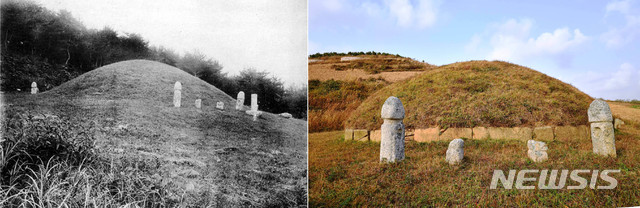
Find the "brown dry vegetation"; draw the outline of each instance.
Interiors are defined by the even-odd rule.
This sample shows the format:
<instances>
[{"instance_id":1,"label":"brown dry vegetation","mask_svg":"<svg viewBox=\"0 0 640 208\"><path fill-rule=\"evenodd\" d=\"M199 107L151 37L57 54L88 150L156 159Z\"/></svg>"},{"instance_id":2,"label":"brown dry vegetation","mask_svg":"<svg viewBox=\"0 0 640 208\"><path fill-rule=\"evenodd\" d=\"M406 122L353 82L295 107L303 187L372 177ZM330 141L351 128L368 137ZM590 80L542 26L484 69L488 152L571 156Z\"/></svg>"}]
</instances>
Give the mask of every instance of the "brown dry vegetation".
<instances>
[{"instance_id":1,"label":"brown dry vegetation","mask_svg":"<svg viewBox=\"0 0 640 208\"><path fill-rule=\"evenodd\" d=\"M344 128L344 122L359 105L365 99L374 92L391 83L407 79L434 67L433 65L416 61L412 59L390 55L359 55L362 59L358 60L341 62L340 59L343 56L326 56L313 59L309 64L309 132L315 132L322 131L339 130ZM372 74L365 69L360 67L380 67L385 68L383 72ZM336 70L335 66L345 66L350 69Z\"/></svg>"},{"instance_id":2,"label":"brown dry vegetation","mask_svg":"<svg viewBox=\"0 0 640 208\"><path fill-rule=\"evenodd\" d=\"M406 141L405 146L406 159L396 164L379 164L379 151L380 143L370 142L344 141L342 131L315 133L309 134L309 194L310 206L325 207L343 207L347 206L366 207L450 207L454 206L469 207L553 207L557 206L576 207L610 207L631 206L640 204L640 138L640 123L631 123L616 131L617 158L602 157L592 154L591 140L569 141L553 141L548 143L549 160L542 163L533 163L527 156L526 142L513 140L465 140L464 163L458 167L449 166L444 160L448 144L446 141L426 143ZM596 190L588 188L580 190L550 190L529 190L505 189L500 186L494 190L489 189L493 170L502 170L506 172L511 169L521 170L526 169L566 169L570 170L581 169L597 170L610 169L620 169L620 173L611 174L619 183L614 190ZM567 186L578 184L574 181L567 179ZM599 178L598 185L608 184ZM524 184L537 186L537 181Z\"/></svg>"},{"instance_id":3,"label":"brown dry vegetation","mask_svg":"<svg viewBox=\"0 0 640 208\"><path fill-rule=\"evenodd\" d=\"M371 79L361 79L350 81L342 81L328 80L323 82L316 80L309 81L309 132L337 130L344 128L344 122L348 117L352 111L356 109L364 99L366 99L371 93L389 84L385 80L369 78Z\"/></svg>"},{"instance_id":4,"label":"brown dry vegetation","mask_svg":"<svg viewBox=\"0 0 640 208\"><path fill-rule=\"evenodd\" d=\"M358 60L346 61L340 61L341 56L336 56L320 57L309 63L309 80L318 80L323 81L332 79L337 80L353 80L361 78L365 79L372 78L381 78L387 81L392 82L403 80L430 69L435 68L435 66L430 64L421 62L408 58L389 55L360 55Z\"/></svg>"},{"instance_id":5,"label":"brown dry vegetation","mask_svg":"<svg viewBox=\"0 0 640 208\"><path fill-rule=\"evenodd\" d=\"M398 82L379 90L364 101L351 115L345 124L349 127L371 129L377 129L383 123L379 116L381 106L389 96L396 96L402 101L407 113L404 120L405 124L408 128L417 128L428 127L437 125L444 128L453 127L493 126L498 127L557 125L587 125L587 109L593 98L570 85L541 73L525 67L505 62L495 61L470 61L450 64L427 71L409 80Z\"/></svg>"}]
</instances>

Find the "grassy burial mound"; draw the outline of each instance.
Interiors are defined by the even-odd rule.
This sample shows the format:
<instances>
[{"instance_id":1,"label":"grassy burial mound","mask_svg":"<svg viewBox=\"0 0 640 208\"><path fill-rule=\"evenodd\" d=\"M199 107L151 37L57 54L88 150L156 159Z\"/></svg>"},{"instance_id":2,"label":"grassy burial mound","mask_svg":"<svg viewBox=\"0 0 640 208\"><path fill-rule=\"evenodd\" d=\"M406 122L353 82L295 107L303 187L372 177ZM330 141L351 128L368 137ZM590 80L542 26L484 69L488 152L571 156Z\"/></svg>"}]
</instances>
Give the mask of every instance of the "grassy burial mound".
<instances>
[{"instance_id":1,"label":"grassy burial mound","mask_svg":"<svg viewBox=\"0 0 640 208\"><path fill-rule=\"evenodd\" d=\"M34 200L53 206L64 204L72 207L93 204L97 206L136 204L144 207L165 205L206 207L211 206L293 206L306 204L306 122L298 119L288 119L266 112L255 122L243 111L235 111L235 100L215 87L177 68L157 62L142 60L132 60L107 65L86 73L49 91L33 95L25 93L5 93L4 106L7 116L4 128L3 154L0 158L1 180L0 198L8 199L0 202L0 206L27 204ZM182 82L182 107L173 107L173 88L176 81ZM42 190L36 182L48 182L50 189ZM195 108L195 99L202 99L202 109ZM224 102L224 110L216 109L216 102ZM250 92L246 92L245 104L250 104ZM41 175L40 171L48 171L59 174ZM42 191L46 192L45 196L37 195Z\"/></svg>"},{"instance_id":2,"label":"grassy burial mound","mask_svg":"<svg viewBox=\"0 0 640 208\"><path fill-rule=\"evenodd\" d=\"M425 128L438 126L442 128L457 127L527 127L551 125L560 126L566 126L587 125L587 110L593 98L570 85L529 68L501 61L471 61L450 64L425 72L411 79L395 83L376 92L369 97L352 113L345 126L349 128L372 129L379 129L382 122L380 115L381 106L389 96L396 96L401 100L406 111L404 122L408 128Z\"/></svg>"}]
</instances>

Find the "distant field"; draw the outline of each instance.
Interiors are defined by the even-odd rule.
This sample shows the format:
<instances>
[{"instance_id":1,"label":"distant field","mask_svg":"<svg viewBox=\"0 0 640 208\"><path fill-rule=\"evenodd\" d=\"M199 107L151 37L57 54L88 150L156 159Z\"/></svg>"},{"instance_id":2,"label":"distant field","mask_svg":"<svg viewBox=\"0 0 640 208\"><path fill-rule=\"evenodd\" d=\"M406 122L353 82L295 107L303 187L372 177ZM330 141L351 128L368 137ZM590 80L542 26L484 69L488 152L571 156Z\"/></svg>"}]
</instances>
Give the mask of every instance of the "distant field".
<instances>
[{"instance_id":1,"label":"distant field","mask_svg":"<svg viewBox=\"0 0 640 208\"><path fill-rule=\"evenodd\" d=\"M311 206L334 207L356 206L373 207L422 207L426 206L449 207L453 206L474 207L529 207L533 206L550 207L581 207L585 206L606 207L636 206L640 204L640 126L640 122L629 120L616 134L617 158L600 157L593 154L590 140L565 142L557 141L549 142L549 160L542 163L533 163L527 156L526 142L511 140L465 140L463 165L456 167L449 166L444 160L448 142L417 143L409 140L405 143L406 159L396 164L379 164L379 143L369 142L343 141L343 131L316 133L309 134L309 197ZM588 169L593 170L618 169L622 172L611 175L619 181L617 187L612 190L595 190L587 188L582 190L543 190L489 189L492 174L495 169L507 172L510 169L570 169ZM612 107L614 115L620 112L618 107ZM568 180L566 185L577 185L575 181ZM598 184L606 183L599 178ZM530 182L524 185L537 185Z\"/></svg>"}]
</instances>

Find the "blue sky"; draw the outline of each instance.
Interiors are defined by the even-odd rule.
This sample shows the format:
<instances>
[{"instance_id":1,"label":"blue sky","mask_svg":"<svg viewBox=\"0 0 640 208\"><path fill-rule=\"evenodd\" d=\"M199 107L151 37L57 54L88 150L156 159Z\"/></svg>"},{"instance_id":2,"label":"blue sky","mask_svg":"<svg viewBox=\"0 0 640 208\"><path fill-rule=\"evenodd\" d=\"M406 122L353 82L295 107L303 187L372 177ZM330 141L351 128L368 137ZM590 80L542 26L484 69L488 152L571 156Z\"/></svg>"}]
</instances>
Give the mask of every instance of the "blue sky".
<instances>
[{"instance_id":1,"label":"blue sky","mask_svg":"<svg viewBox=\"0 0 640 208\"><path fill-rule=\"evenodd\" d=\"M309 42L308 49L310 54L318 52L378 51L398 54L438 65L471 60L503 60L529 67L573 85L593 97L611 99L640 99L640 0L604 1L571 0L561 1L449 1L427 0L367 0L363 1L309 0Z\"/></svg>"}]
</instances>

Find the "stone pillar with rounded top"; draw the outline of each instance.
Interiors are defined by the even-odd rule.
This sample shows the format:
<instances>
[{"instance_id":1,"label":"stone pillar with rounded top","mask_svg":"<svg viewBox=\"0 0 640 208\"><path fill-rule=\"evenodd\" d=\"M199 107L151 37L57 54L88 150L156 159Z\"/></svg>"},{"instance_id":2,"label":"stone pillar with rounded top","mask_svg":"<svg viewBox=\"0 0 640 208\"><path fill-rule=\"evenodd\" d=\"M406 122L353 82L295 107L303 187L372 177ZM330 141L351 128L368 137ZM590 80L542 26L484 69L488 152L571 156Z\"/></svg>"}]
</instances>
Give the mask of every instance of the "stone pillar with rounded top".
<instances>
[{"instance_id":1,"label":"stone pillar with rounded top","mask_svg":"<svg viewBox=\"0 0 640 208\"><path fill-rule=\"evenodd\" d=\"M609 105L604 101L600 99L595 99L590 105L588 111L588 120L590 123L591 137L593 148L593 152L599 155L616 157L615 139L613 125L612 123L613 119L611 111Z\"/></svg>"},{"instance_id":2,"label":"stone pillar with rounded top","mask_svg":"<svg viewBox=\"0 0 640 208\"><path fill-rule=\"evenodd\" d=\"M256 94L251 94L251 110L253 117L253 121L257 121L258 113L258 95Z\"/></svg>"},{"instance_id":3,"label":"stone pillar with rounded top","mask_svg":"<svg viewBox=\"0 0 640 208\"><path fill-rule=\"evenodd\" d=\"M240 91L237 95L236 108L235 106L236 110L243 110L244 103L245 97L245 95L243 91Z\"/></svg>"},{"instance_id":4,"label":"stone pillar with rounded top","mask_svg":"<svg viewBox=\"0 0 640 208\"><path fill-rule=\"evenodd\" d=\"M401 101L397 97L391 96L385 102L382 107L381 116L384 121L381 127L381 135L380 162L396 162L404 159L404 146L405 128L403 123L403 119L405 115L405 111Z\"/></svg>"},{"instance_id":5,"label":"stone pillar with rounded top","mask_svg":"<svg viewBox=\"0 0 640 208\"><path fill-rule=\"evenodd\" d=\"M180 107L181 105L181 94L182 86L180 82L179 81L174 84L174 94L173 101L174 107Z\"/></svg>"},{"instance_id":6,"label":"stone pillar with rounded top","mask_svg":"<svg viewBox=\"0 0 640 208\"><path fill-rule=\"evenodd\" d=\"M31 85L31 94L35 94L39 92L39 90L37 86L37 83L36 82L32 82Z\"/></svg>"}]
</instances>

